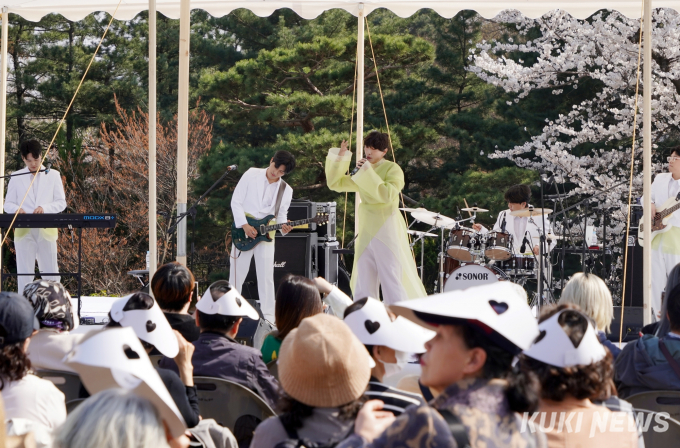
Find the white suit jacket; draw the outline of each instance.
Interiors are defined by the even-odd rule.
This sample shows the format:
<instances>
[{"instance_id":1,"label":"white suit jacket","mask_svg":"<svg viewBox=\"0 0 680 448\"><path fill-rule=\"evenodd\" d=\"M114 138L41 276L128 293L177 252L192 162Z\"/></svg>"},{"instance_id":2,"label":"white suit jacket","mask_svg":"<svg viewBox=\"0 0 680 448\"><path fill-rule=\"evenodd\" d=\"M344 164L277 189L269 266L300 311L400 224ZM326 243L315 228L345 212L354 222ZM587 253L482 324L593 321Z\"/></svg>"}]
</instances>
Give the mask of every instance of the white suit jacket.
<instances>
[{"instance_id":1,"label":"white suit jacket","mask_svg":"<svg viewBox=\"0 0 680 448\"><path fill-rule=\"evenodd\" d=\"M45 213L61 213L66 207L66 200L62 180L59 172L55 170L51 170L47 173L38 173L39 179L37 196L31 188L26 199L22 207L26 213L33 213L34 209L38 207L42 207ZM4 204L4 211L7 213L15 213L19 209L23 198L31 183L31 174L26 174L15 177L11 177L8 186ZM11 174L21 174L30 172L27 167Z\"/></svg>"},{"instance_id":2,"label":"white suit jacket","mask_svg":"<svg viewBox=\"0 0 680 448\"><path fill-rule=\"evenodd\" d=\"M263 218L268 215L273 215L275 210L276 199L278 195L278 186L276 192L273 196L270 204L264 204L263 196L266 178L265 169L259 168L251 168L245 172L239 181L233 193L231 203L231 207L236 227L241 227L247 223L246 213L258 219ZM284 192L276 221L278 223L282 223L287 222L287 214L292 198L293 191L291 187L287 185Z\"/></svg>"},{"instance_id":3,"label":"white suit jacket","mask_svg":"<svg viewBox=\"0 0 680 448\"><path fill-rule=\"evenodd\" d=\"M515 235L515 220L521 219L510 215L509 209L499 213L497 220L493 228L494 231L501 231L504 216L506 220L505 231L512 235L515 254L521 254L520 250L522 245L523 239L521 235L519 237ZM543 229L540 216L535 216L533 224L528 219L525 232L527 240L531 242L531 245L525 244L525 253L531 252L534 246L538 245L540 241L539 237ZM552 227L548 219L544 215L545 227L545 233L553 233ZM555 246L557 241L551 241L549 248L550 252ZM488 233L487 229L483 227L481 233Z\"/></svg>"},{"instance_id":4,"label":"white suit jacket","mask_svg":"<svg viewBox=\"0 0 680 448\"><path fill-rule=\"evenodd\" d=\"M660 173L655 178L651 187L651 202L655 204L658 211L663 204L669 199L669 187L672 180L672 173ZM667 224L676 227L680 227L680 211L675 211Z\"/></svg>"}]
</instances>

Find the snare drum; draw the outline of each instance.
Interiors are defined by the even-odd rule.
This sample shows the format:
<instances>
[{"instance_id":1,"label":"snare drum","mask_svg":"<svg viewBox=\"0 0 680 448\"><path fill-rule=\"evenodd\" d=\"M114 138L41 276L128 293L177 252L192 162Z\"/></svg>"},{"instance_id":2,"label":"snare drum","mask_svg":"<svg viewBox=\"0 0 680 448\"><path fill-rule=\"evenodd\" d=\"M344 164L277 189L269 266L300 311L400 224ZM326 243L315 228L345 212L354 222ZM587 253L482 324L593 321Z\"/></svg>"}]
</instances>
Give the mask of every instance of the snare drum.
<instances>
[{"instance_id":1,"label":"snare drum","mask_svg":"<svg viewBox=\"0 0 680 448\"><path fill-rule=\"evenodd\" d=\"M532 276L535 274L536 260L533 255L518 255L502 261L497 261L495 265L505 272L509 277L520 276Z\"/></svg>"},{"instance_id":2,"label":"snare drum","mask_svg":"<svg viewBox=\"0 0 680 448\"><path fill-rule=\"evenodd\" d=\"M462 290L471 287L498 282L500 280L508 279L503 271L494 266L489 267L476 264L466 264L452 270L448 275L444 287L445 292L456 290Z\"/></svg>"},{"instance_id":3,"label":"snare drum","mask_svg":"<svg viewBox=\"0 0 680 448\"><path fill-rule=\"evenodd\" d=\"M474 261L474 256L473 252L476 241L476 233L473 229L467 228L459 228L451 230L448 243L447 254L454 259L464 262L470 262Z\"/></svg>"},{"instance_id":4,"label":"snare drum","mask_svg":"<svg viewBox=\"0 0 680 448\"><path fill-rule=\"evenodd\" d=\"M512 254L512 243L510 235L508 232L493 231L488 233L486 236L486 243L485 256L492 260L507 260L511 258Z\"/></svg>"}]
</instances>

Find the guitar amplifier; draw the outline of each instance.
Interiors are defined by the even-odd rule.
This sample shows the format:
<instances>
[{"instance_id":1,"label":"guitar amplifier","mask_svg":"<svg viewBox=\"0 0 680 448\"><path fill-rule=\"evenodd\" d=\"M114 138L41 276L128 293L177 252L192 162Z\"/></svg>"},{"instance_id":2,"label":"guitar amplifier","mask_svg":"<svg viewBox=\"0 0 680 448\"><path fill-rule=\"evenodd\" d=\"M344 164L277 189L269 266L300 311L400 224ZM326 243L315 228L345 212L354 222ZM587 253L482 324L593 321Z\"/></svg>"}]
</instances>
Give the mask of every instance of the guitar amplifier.
<instances>
[{"instance_id":1,"label":"guitar amplifier","mask_svg":"<svg viewBox=\"0 0 680 448\"><path fill-rule=\"evenodd\" d=\"M318 250L318 274L332 284L337 285L338 283L338 268L339 254L332 252L336 249L339 249L340 242L336 241L319 241Z\"/></svg>"},{"instance_id":2,"label":"guitar amplifier","mask_svg":"<svg viewBox=\"0 0 680 448\"><path fill-rule=\"evenodd\" d=\"M324 224L320 225L313 223L293 228L293 232L299 233L308 232L317 232L319 238L325 240L332 241L336 239L336 202L330 202L293 201L290 205L288 212L288 220L297 220L313 218L318 214L328 214L328 222Z\"/></svg>"},{"instance_id":3,"label":"guitar amplifier","mask_svg":"<svg viewBox=\"0 0 680 448\"><path fill-rule=\"evenodd\" d=\"M284 275L291 273L291 274L300 275L312 279L318 276L317 259L317 250L318 238L316 233L291 233L285 236L277 235L275 239L274 274L274 279L275 289L277 289ZM254 257L252 258L249 272L243 284L242 291L243 297L247 299L259 300L255 262Z\"/></svg>"}]
</instances>

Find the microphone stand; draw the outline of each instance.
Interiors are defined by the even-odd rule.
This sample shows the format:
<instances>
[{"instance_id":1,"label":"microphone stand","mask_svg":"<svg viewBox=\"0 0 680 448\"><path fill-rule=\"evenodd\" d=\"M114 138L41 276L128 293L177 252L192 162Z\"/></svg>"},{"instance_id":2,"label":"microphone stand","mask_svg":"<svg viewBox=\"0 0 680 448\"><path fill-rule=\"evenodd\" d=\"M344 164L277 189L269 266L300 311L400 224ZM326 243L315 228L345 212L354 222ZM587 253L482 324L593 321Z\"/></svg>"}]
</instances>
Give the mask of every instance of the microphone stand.
<instances>
[{"instance_id":1,"label":"microphone stand","mask_svg":"<svg viewBox=\"0 0 680 448\"><path fill-rule=\"evenodd\" d=\"M1 179L16 177L31 174L36 174L42 172L48 173L51 169L51 166L46 168L36 171L38 172L33 172L29 171L25 173L15 173L2 176L0 176L0 180Z\"/></svg>"},{"instance_id":2,"label":"microphone stand","mask_svg":"<svg viewBox=\"0 0 680 448\"><path fill-rule=\"evenodd\" d=\"M228 169L210 188L203 193L199 198L187 211L177 215L177 217L174 224L168 229L167 234L170 235L175 232L180 222L187 216L191 216L192 220L192 228L191 247L189 265L189 269L193 270L193 262L195 247L195 220L197 212L197 208L201 201L214 189L219 185L232 170L233 169Z\"/></svg>"}]
</instances>

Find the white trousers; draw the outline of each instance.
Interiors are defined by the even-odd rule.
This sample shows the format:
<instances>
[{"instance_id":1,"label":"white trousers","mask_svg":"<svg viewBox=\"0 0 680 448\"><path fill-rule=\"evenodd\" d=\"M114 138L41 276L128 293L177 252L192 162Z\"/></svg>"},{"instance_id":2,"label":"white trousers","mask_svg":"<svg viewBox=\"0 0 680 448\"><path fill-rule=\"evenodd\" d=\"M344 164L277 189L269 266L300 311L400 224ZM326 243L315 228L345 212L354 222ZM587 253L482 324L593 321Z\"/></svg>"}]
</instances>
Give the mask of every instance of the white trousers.
<instances>
[{"instance_id":1,"label":"white trousers","mask_svg":"<svg viewBox=\"0 0 680 448\"><path fill-rule=\"evenodd\" d=\"M57 245L56 241L49 241L40 236L40 229L31 229L28 234L14 242L16 251L17 269L17 274L28 273L33 274L35 271L35 264L37 259L39 272L58 273L57 252ZM18 276L18 293L23 294L24 287L35 279L34 275L28 276ZM43 279L59 282L61 276L42 276Z\"/></svg>"},{"instance_id":2,"label":"white trousers","mask_svg":"<svg viewBox=\"0 0 680 448\"><path fill-rule=\"evenodd\" d=\"M651 301L653 321L660 320L661 316L659 314L662 308L661 295L665 288L668 276L670 272L680 261L680 255L664 253L661 249L663 246L663 242L657 250L652 250L652 270L651 274L652 280L652 294Z\"/></svg>"},{"instance_id":3,"label":"white trousers","mask_svg":"<svg viewBox=\"0 0 680 448\"><path fill-rule=\"evenodd\" d=\"M361 255L357 263L357 279L354 294L354 301L367 297L379 298L380 287L382 286L383 299L386 304L390 305L408 299L407 293L402 284L402 266L391 250L380 240L373 238Z\"/></svg>"},{"instance_id":4,"label":"white trousers","mask_svg":"<svg viewBox=\"0 0 680 448\"><path fill-rule=\"evenodd\" d=\"M256 270L259 301L264 318L275 324L275 296L274 273L274 266L275 242L261 242L253 250L241 252L232 245L232 249L230 261L230 273L229 282L241 293L243 284L249 271L251 260L254 256Z\"/></svg>"}]
</instances>

